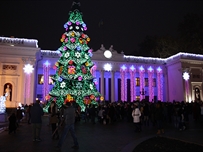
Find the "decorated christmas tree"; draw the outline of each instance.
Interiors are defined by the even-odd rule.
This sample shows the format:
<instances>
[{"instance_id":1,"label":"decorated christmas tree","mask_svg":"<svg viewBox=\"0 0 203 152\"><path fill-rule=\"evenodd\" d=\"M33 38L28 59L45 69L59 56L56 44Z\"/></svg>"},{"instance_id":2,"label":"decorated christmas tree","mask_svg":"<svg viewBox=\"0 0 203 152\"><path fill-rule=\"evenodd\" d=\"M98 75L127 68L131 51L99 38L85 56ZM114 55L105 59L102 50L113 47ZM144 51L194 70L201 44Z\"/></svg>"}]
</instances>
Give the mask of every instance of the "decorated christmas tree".
<instances>
[{"instance_id":1,"label":"decorated christmas tree","mask_svg":"<svg viewBox=\"0 0 203 152\"><path fill-rule=\"evenodd\" d=\"M88 43L90 42L90 38L85 34L87 27L82 18L82 13L80 9L80 2L76 0L72 3L72 7L69 13L69 17L68 22L64 24L65 32L62 36L61 40L62 44L60 48L58 49L60 56L59 60L55 63L56 73L52 78L54 82L54 86L47 97L49 102L55 101L59 108L66 102L76 102L80 106L82 111L84 111L87 104L97 104L97 100L99 100L100 94L96 88L97 81L93 76L93 71L95 66L91 59L92 55L92 49L89 48Z\"/></svg>"}]
</instances>

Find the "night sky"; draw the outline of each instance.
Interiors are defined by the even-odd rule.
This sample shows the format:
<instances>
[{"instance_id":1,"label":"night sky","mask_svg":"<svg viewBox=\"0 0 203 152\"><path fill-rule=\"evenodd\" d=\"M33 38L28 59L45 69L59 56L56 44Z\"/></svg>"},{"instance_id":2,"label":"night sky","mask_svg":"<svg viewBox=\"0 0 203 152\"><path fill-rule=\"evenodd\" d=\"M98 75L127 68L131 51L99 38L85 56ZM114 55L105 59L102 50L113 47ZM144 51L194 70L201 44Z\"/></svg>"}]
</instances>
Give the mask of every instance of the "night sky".
<instances>
[{"instance_id":1,"label":"night sky","mask_svg":"<svg viewBox=\"0 0 203 152\"><path fill-rule=\"evenodd\" d=\"M178 24L182 21L187 13L203 14L203 1L187 0L189 1L181 0L173 0L175 1L163 0L158 1L150 0L80 0L81 4L81 9L83 13L83 20L87 25L88 30L85 32L91 39L89 46L91 48L95 51L99 49L102 43L107 50L112 44L114 49L120 52L122 51L126 54L136 54L136 50L139 50L138 45L147 35L154 36L172 35L173 36L177 35L177 30ZM65 30L63 26L68 20L69 15L68 15L71 8L72 0L61 0L31 1L27 0L23 1L15 0L17 1L5 1L0 1L0 35L7 37L13 36L19 38L37 39L40 48L46 50L57 50L61 45L60 39Z\"/></svg>"}]
</instances>

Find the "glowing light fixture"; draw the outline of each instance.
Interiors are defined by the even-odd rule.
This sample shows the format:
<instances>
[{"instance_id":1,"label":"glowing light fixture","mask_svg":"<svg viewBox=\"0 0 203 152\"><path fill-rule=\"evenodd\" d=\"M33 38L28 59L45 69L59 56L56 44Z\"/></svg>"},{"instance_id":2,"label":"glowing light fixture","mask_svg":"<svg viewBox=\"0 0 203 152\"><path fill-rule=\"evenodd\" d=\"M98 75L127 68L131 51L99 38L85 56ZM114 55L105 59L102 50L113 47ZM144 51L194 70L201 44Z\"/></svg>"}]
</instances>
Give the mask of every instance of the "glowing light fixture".
<instances>
[{"instance_id":1,"label":"glowing light fixture","mask_svg":"<svg viewBox=\"0 0 203 152\"><path fill-rule=\"evenodd\" d=\"M161 72L162 70L159 66L157 69L158 72Z\"/></svg>"},{"instance_id":2,"label":"glowing light fixture","mask_svg":"<svg viewBox=\"0 0 203 152\"><path fill-rule=\"evenodd\" d=\"M28 64L26 64L23 69L26 74L28 74L32 73L34 69L32 65Z\"/></svg>"},{"instance_id":3,"label":"glowing light fixture","mask_svg":"<svg viewBox=\"0 0 203 152\"><path fill-rule=\"evenodd\" d=\"M121 68L124 72L127 68L124 64Z\"/></svg>"},{"instance_id":4,"label":"glowing light fixture","mask_svg":"<svg viewBox=\"0 0 203 152\"><path fill-rule=\"evenodd\" d=\"M151 66L147 69L151 72L153 71L153 68Z\"/></svg>"},{"instance_id":5,"label":"glowing light fixture","mask_svg":"<svg viewBox=\"0 0 203 152\"><path fill-rule=\"evenodd\" d=\"M103 68L104 68L105 71L111 71L112 69L112 65L108 63L106 64L105 64Z\"/></svg>"},{"instance_id":6,"label":"glowing light fixture","mask_svg":"<svg viewBox=\"0 0 203 152\"><path fill-rule=\"evenodd\" d=\"M139 69L141 70L139 71L144 71L144 69L142 65Z\"/></svg>"},{"instance_id":7,"label":"glowing light fixture","mask_svg":"<svg viewBox=\"0 0 203 152\"><path fill-rule=\"evenodd\" d=\"M183 75L183 79L187 81L188 79L189 81L189 77L190 77L188 72L184 72Z\"/></svg>"},{"instance_id":8,"label":"glowing light fixture","mask_svg":"<svg viewBox=\"0 0 203 152\"><path fill-rule=\"evenodd\" d=\"M111 51L107 50L104 52L104 56L107 58L111 58L112 56L112 55Z\"/></svg>"},{"instance_id":9,"label":"glowing light fixture","mask_svg":"<svg viewBox=\"0 0 203 152\"><path fill-rule=\"evenodd\" d=\"M47 61L43 64L47 67L51 66L49 65L51 64Z\"/></svg>"},{"instance_id":10,"label":"glowing light fixture","mask_svg":"<svg viewBox=\"0 0 203 152\"><path fill-rule=\"evenodd\" d=\"M131 71L134 71L135 69L136 68L132 65L130 68Z\"/></svg>"}]
</instances>

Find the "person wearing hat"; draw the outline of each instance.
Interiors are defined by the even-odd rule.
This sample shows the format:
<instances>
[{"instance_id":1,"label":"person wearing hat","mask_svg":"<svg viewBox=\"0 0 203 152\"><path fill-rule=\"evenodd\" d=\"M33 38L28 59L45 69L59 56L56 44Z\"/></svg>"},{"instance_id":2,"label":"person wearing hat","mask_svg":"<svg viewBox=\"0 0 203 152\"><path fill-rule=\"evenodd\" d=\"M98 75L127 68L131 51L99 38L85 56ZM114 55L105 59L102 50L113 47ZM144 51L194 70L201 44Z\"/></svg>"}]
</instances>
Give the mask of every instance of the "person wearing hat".
<instances>
[{"instance_id":1,"label":"person wearing hat","mask_svg":"<svg viewBox=\"0 0 203 152\"><path fill-rule=\"evenodd\" d=\"M75 109L72 104L72 102L66 102L64 106L63 104L64 109L63 112L64 121L65 125L60 138L59 140L56 148L59 149L60 149L64 141L65 140L68 133L70 131L72 137L74 142L74 146L73 144L72 148L77 149L79 148L79 146L76 135L75 134L74 126L75 120Z\"/></svg>"}]
</instances>

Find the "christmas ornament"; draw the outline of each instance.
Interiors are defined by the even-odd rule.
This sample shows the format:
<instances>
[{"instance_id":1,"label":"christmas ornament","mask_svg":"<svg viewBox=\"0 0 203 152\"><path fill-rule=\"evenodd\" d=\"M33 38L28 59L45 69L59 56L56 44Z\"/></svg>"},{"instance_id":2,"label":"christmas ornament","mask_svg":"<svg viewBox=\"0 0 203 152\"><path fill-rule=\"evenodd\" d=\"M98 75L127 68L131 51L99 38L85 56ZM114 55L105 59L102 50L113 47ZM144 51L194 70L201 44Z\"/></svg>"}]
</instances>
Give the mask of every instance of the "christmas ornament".
<instances>
[{"instance_id":1,"label":"christmas ornament","mask_svg":"<svg viewBox=\"0 0 203 152\"><path fill-rule=\"evenodd\" d=\"M68 74L75 74L76 70L75 72L75 66L69 66L68 70Z\"/></svg>"}]
</instances>

